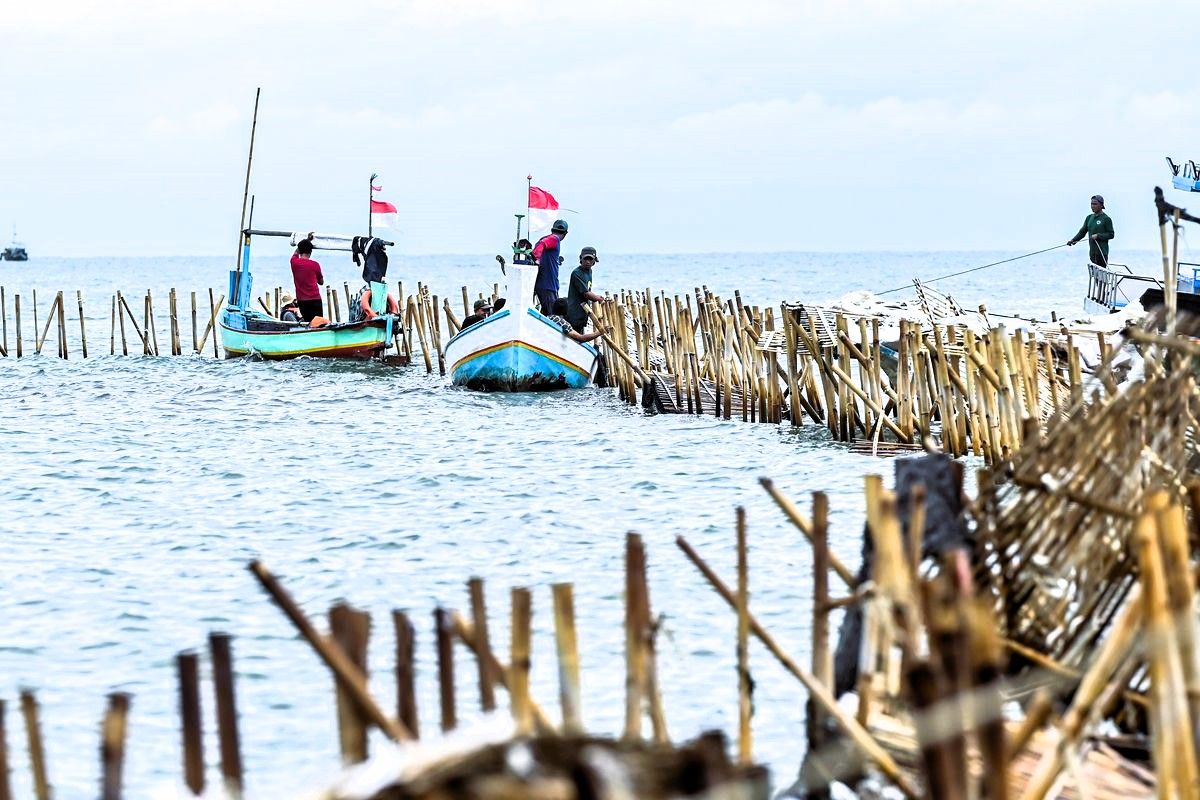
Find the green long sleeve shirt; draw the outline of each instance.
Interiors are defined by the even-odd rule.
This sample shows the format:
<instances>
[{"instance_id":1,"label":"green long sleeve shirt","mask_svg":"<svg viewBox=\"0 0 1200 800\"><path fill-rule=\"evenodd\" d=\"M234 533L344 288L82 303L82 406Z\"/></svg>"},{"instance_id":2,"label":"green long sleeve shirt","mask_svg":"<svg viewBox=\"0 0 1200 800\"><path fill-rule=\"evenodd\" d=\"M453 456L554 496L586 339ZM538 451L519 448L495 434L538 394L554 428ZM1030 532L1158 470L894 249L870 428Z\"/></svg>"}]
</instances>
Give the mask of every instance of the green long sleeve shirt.
<instances>
[{"instance_id":1,"label":"green long sleeve shirt","mask_svg":"<svg viewBox=\"0 0 1200 800\"><path fill-rule=\"evenodd\" d=\"M1093 257L1093 262L1107 263L1109 248L1109 241L1115 237L1114 227L1111 218L1104 211L1097 214L1088 214L1082 226L1072 239L1073 243L1095 235L1096 239L1089 238L1089 253L1093 256L1098 253L1103 256L1103 262L1099 262Z\"/></svg>"}]
</instances>

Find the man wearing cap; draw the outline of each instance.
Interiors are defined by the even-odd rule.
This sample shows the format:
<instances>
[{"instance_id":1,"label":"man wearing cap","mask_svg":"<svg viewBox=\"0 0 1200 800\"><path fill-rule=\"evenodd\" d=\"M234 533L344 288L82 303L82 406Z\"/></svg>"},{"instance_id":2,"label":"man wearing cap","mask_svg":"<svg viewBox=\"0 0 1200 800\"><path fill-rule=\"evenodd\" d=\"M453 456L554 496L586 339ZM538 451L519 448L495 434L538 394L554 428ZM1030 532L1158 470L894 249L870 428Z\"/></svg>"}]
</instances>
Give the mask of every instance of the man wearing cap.
<instances>
[{"instance_id":1,"label":"man wearing cap","mask_svg":"<svg viewBox=\"0 0 1200 800\"><path fill-rule=\"evenodd\" d=\"M475 301L473 307L474 313L464 319L460 328L462 330L483 320L491 314L492 308L490 301L482 298Z\"/></svg>"},{"instance_id":2,"label":"man wearing cap","mask_svg":"<svg viewBox=\"0 0 1200 800\"><path fill-rule=\"evenodd\" d=\"M566 318L576 332L583 333L587 323L588 315L585 302L607 302L605 297L591 290L593 266L598 262L598 255L595 247L587 246L581 250L579 258L580 266L573 271L570 281L567 301Z\"/></svg>"},{"instance_id":3,"label":"man wearing cap","mask_svg":"<svg viewBox=\"0 0 1200 800\"><path fill-rule=\"evenodd\" d=\"M1108 265L1109 241L1115 237L1112 220L1104 211L1104 198L1098 194L1091 197L1090 205L1092 213L1086 217L1083 225L1073 238L1066 243L1072 246L1087 236L1089 240L1089 256L1091 263L1104 267Z\"/></svg>"},{"instance_id":4,"label":"man wearing cap","mask_svg":"<svg viewBox=\"0 0 1200 800\"><path fill-rule=\"evenodd\" d=\"M532 258L538 265L538 272L534 289L543 314L548 315L552 314L555 303L558 298L559 285L558 272L562 259L560 255L560 244L567 234L568 226L564 220L558 219L552 224L551 233L541 238L532 250Z\"/></svg>"}]
</instances>

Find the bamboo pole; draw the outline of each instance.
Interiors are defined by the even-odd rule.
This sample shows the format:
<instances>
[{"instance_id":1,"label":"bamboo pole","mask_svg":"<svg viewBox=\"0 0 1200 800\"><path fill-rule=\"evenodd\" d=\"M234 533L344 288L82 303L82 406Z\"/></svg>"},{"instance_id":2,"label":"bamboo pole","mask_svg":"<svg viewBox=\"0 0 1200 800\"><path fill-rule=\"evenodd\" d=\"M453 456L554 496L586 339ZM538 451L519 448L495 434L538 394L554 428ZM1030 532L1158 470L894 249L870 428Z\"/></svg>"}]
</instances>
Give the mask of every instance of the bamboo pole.
<instances>
[{"instance_id":1,"label":"bamboo pole","mask_svg":"<svg viewBox=\"0 0 1200 800\"><path fill-rule=\"evenodd\" d=\"M224 304L225 296L221 294L220 301L213 302L212 291L210 288L209 293L211 314L202 336L198 347L196 351L198 355L203 351L207 342L210 331L213 333L213 347L214 357L218 357L217 348L216 334L215 330L217 309Z\"/></svg>"},{"instance_id":2,"label":"bamboo pole","mask_svg":"<svg viewBox=\"0 0 1200 800\"><path fill-rule=\"evenodd\" d=\"M13 800L10 781L9 750L6 729L6 706L4 701L0 699L0 800Z\"/></svg>"},{"instance_id":3,"label":"bamboo pole","mask_svg":"<svg viewBox=\"0 0 1200 800\"><path fill-rule=\"evenodd\" d=\"M5 287L0 286L0 338L2 338L2 345L3 355L7 358L9 349L8 336L7 309L6 294ZM1 796L0 800L5 800Z\"/></svg>"},{"instance_id":4,"label":"bamboo pole","mask_svg":"<svg viewBox=\"0 0 1200 800\"><path fill-rule=\"evenodd\" d=\"M232 659L231 637L225 633L214 632L209 634L209 646L212 668L221 770L227 794L235 800L241 797L243 790L243 772L240 749L234 673Z\"/></svg>"},{"instance_id":5,"label":"bamboo pole","mask_svg":"<svg viewBox=\"0 0 1200 800\"><path fill-rule=\"evenodd\" d=\"M65 360L69 358L67 338L67 332L65 308L64 303L63 294L60 290L57 295L57 309L59 348L59 356Z\"/></svg>"},{"instance_id":6,"label":"bamboo pole","mask_svg":"<svg viewBox=\"0 0 1200 800\"><path fill-rule=\"evenodd\" d=\"M419 738L419 725L415 689L415 629L405 612L395 609L392 613L395 634L396 652L396 668L398 718L415 739Z\"/></svg>"},{"instance_id":7,"label":"bamboo pole","mask_svg":"<svg viewBox=\"0 0 1200 800\"><path fill-rule=\"evenodd\" d=\"M737 614L738 620L737 631L738 707L739 730L738 737L738 760L742 765L752 764L752 733L751 724L752 704L751 691L752 681L749 670L748 651L749 619L749 598L746 517L745 509L739 505L736 512L737 521Z\"/></svg>"},{"instance_id":8,"label":"bamboo pole","mask_svg":"<svg viewBox=\"0 0 1200 800\"><path fill-rule=\"evenodd\" d=\"M52 302L40 335L37 335L36 306L34 306L35 318L35 354L40 355L44 346L45 341L48 335L49 328L55 319L59 297L56 296L56 299Z\"/></svg>"},{"instance_id":9,"label":"bamboo pole","mask_svg":"<svg viewBox=\"0 0 1200 800\"><path fill-rule=\"evenodd\" d=\"M38 309L37 292L35 288L32 292L32 305L33 327L33 332L35 337L36 353L40 354L41 348L37 341L37 332L39 328Z\"/></svg>"},{"instance_id":10,"label":"bamboo pole","mask_svg":"<svg viewBox=\"0 0 1200 800\"><path fill-rule=\"evenodd\" d=\"M81 337L81 349L82 357L86 359L88 356L83 303L82 294L81 290L77 290L77 299L78 315ZM0 313L4 312L0 301Z\"/></svg>"},{"instance_id":11,"label":"bamboo pole","mask_svg":"<svg viewBox=\"0 0 1200 800\"><path fill-rule=\"evenodd\" d=\"M469 595L472 613L472 626L478 641L481 652L490 652L491 648L483 580L475 576L468 580ZM494 689L495 679L490 668L490 664L486 658L477 658L481 710L485 712L493 711L496 707Z\"/></svg>"},{"instance_id":12,"label":"bamboo pole","mask_svg":"<svg viewBox=\"0 0 1200 800\"><path fill-rule=\"evenodd\" d=\"M169 328L171 352L173 356L181 354L180 347L180 340L176 290L173 286L169 292L168 298L169 312Z\"/></svg>"},{"instance_id":13,"label":"bamboo pole","mask_svg":"<svg viewBox=\"0 0 1200 800\"><path fill-rule=\"evenodd\" d=\"M192 335L193 351L198 353L200 349L198 342L197 302L195 290L190 292L191 308L191 329Z\"/></svg>"},{"instance_id":14,"label":"bamboo pole","mask_svg":"<svg viewBox=\"0 0 1200 800\"><path fill-rule=\"evenodd\" d=\"M109 694L109 704L102 723L101 748L102 777L101 784L101 800L120 800L122 793L122 785L127 727L127 718L130 705L130 695L122 692Z\"/></svg>"},{"instance_id":15,"label":"bamboo pole","mask_svg":"<svg viewBox=\"0 0 1200 800\"><path fill-rule=\"evenodd\" d=\"M179 684L179 703L181 722L183 766L185 783L194 795L204 794L205 776L198 659L194 653L179 653L176 659L177 672Z\"/></svg>"},{"instance_id":16,"label":"bamboo pole","mask_svg":"<svg viewBox=\"0 0 1200 800\"><path fill-rule=\"evenodd\" d=\"M219 358L217 341L218 339L217 316L219 306L224 305L225 297L223 294L219 303L213 303L213 292L210 287L208 291L210 303L210 319L208 328L205 333L206 337L209 328L212 332L213 350L214 358ZM202 340L201 347L205 344Z\"/></svg>"},{"instance_id":17,"label":"bamboo pole","mask_svg":"<svg viewBox=\"0 0 1200 800\"><path fill-rule=\"evenodd\" d=\"M48 779L44 748L39 719L39 707L32 691L23 688L20 692L20 701L28 745L34 792L36 800L50 800L52 792Z\"/></svg>"},{"instance_id":18,"label":"bamboo pole","mask_svg":"<svg viewBox=\"0 0 1200 800\"><path fill-rule=\"evenodd\" d=\"M833 666L829 643L829 589L830 551L828 545L828 499L824 493L816 492L813 496L813 531L812 535L814 580L813 586L812 663L812 674L821 685L831 690L833 686ZM824 743L824 712L820 705L810 698L806 711L808 747L809 751L817 751Z\"/></svg>"},{"instance_id":19,"label":"bamboo pole","mask_svg":"<svg viewBox=\"0 0 1200 800\"><path fill-rule=\"evenodd\" d=\"M367 657L370 629L370 615L343 603L339 603L329 609L329 623L332 640L337 644L366 680L368 675ZM351 765L366 761L368 757L368 728L370 720L362 711L349 692L335 678L335 690L340 752L343 765Z\"/></svg>"},{"instance_id":20,"label":"bamboo pole","mask_svg":"<svg viewBox=\"0 0 1200 800\"><path fill-rule=\"evenodd\" d=\"M116 311L119 323L121 334L121 340L123 356L128 356L128 345L125 327L125 315L124 302L122 293L118 290L115 296L115 301L117 305Z\"/></svg>"},{"instance_id":21,"label":"bamboo pole","mask_svg":"<svg viewBox=\"0 0 1200 800\"><path fill-rule=\"evenodd\" d=\"M470 622L457 612L451 611L451 623L457 637L473 651L478 658L487 658L493 675L497 677L499 684L508 690L511 698L512 692L511 671L502 664L495 655L493 651L482 651L475 640L474 633ZM537 731L542 734L548 734L553 733L555 729L549 718L537 703L530 697L530 704Z\"/></svg>"},{"instance_id":22,"label":"bamboo pole","mask_svg":"<svg viewBox=\"0 0 1200 800\"><path fill-rule=\"evenodd\" d=\"M161 355L157 341L156 326L154 318L153 302L151 291L147 290L145 301L146 313L146 325L151 341L153 348L153 354L157 356Z\"/></svg>"},{"instance_id":23,"label":"bamboo pole","mask_svg":"<svg viewBox=\"0 0 1200 800\"><path fill-rule=\"evenodd\" d=\"M821 704L857 748L879 767L904 795L912 800L918 800L920 794L913 788L892 757L871 735L868 731L840 707L830 691L786 654L769 633L750 614L749 619L750 631L761 641L783 666L807 688L813 698ZM736 611L737 601L733 594L683 537L677 536L676 543L703 575L713 588Z\"/></svg>"},{"instance_id":24,"label":"bamboo pole","mask_svg":"<svg viewBox=\"0 0 1200 800\"><path fill-rule=\"evenodd\" d=\"M512 710L518 736L528 736L534 731L534 716L530 696L529 685L531 642L531 594L528 589L514 588L511 593L512 607L510 676L510 691Z\"/></svg>"},{"instance_id":25,"label":"bamboo pole","mask_svg":"<svg viewBox=\"0 0 1200 800\"><path fill-rule=\"evenodd\" d=\"M556 648L558 657L560 694L560 704L562 711L562 729L565 735L577 735L582 733L580 666L576 632L573 587L571 583L559 583L552 586L555 621Z\"/></svg>"},{"instance_id":26,"label":"bamboo pole","mask_svg":"<svg viewBox=\"0 0 1200 800\"><path fill-rule=\"evenodd\" d=\"M438 607L434 611L435 634L436 644L441 732L446 733L457 727L454 655L448 612L444 608Z\"/></svg>"},{"instance_id":27,"label":"bamboo pole","mask_svg":"<svg viewBox=\"0 0 1200 800\"><path fill-rule=\"evenodd\" d=\"M644 570L645 555L641 537L633 532L626 535L625 562L625 579L626 689L625 718L623 738L627 740L641 740L641 712L646 692L645 657L643 620L640 612L646 603L641 594L645 585L635 577Z\"/></svg>"},{"instance_id":28,"label":"bamboo pole","mask_svg":"<svg viewBox=\"0 0 1200 800\"><path fill-rule=\"evenodd\" d=\"M16 338L16 356L20 359L23 355L22 317L21 310L20 295L15 293L14 298L15 332Z\"/></svg>"},{"instance_id":29,"label":"bamboo pole","mask_svg":"<svg viewBox=\"0 0 1200 800\"><path fill-rule=\"evenodd\" d=\"M250 562L249 568L272 599L314 649L339 680L340 684L349 692L374 724L393 740L398 742L413 739L412 735L401 723L386 716L372 698L368 690L365 676L338 645L330 639L319 634L295 602L272 574L258 560Z\"/></svg>"},{"instance_id":30,"label":"bamboo pole","mask_svg":"<svg viewBox=\"0 0 1200 800\"><path fill-rule=\"evenodd\" d=\"M111 300L110 325L110 355L115 355L115 341L117 321L116 295L114 294Z\"/></svg>"}]
</instances>

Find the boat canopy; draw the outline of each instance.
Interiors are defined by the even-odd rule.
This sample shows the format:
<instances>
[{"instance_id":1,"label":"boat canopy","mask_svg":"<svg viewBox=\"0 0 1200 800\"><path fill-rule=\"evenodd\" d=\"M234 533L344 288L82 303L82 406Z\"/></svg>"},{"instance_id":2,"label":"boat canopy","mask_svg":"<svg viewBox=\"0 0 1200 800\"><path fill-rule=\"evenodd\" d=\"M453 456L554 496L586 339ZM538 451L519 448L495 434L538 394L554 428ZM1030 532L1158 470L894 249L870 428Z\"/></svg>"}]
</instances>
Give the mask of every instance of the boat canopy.
<instances>
[{"instance_id":1,"label":"boat canopy","mask_svg":"<svg viewBox=\"0 0 1200 800\"><path fill-rule=\"evenodd\" d=\"M1181 164L1177 164L1168 156L1166 159L1171 169L1173 175L1172 184L1175 189L1185 191L1200 192L1200 166L1193 160L1189 160Z\"/></svg>"}]
</instances>

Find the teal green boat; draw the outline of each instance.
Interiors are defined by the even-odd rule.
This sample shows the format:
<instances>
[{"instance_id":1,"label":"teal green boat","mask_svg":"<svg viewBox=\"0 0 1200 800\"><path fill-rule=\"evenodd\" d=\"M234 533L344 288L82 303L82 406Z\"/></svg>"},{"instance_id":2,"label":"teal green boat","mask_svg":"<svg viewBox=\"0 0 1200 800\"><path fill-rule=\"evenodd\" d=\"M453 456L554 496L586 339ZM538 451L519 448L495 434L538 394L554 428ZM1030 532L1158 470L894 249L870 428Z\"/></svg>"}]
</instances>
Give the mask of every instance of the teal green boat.
<instances>
[{"instance_id":1,"label":"teal green boat","mask_svg":"<svg viewBox=\"0 0 1200 800\"><path fill-rule=\"evenodd\" d=\"M305 235L290 232L253 230L243 230L243 245L238 269L230 271L228 296L231 300L223 311L220 323L222 344L226 358L253 356L271 360L288 359L303 356L330 358L354 358L365 359L381 357L403 330L399 314L387 313L387 289L384 283L371 282L371 308L378 315L368 320L311 327L302 323L286 322L250 307L253 279L249 266L251 239L253 235L297 238ZM350 251L355 237L322 235L314 239L314 249Z\"/></svg>"}]
</instances>

